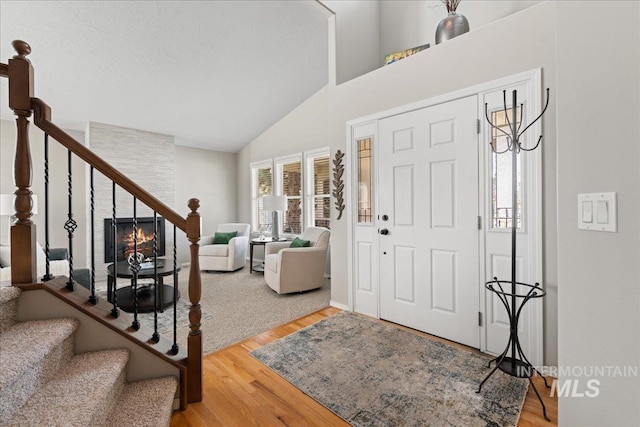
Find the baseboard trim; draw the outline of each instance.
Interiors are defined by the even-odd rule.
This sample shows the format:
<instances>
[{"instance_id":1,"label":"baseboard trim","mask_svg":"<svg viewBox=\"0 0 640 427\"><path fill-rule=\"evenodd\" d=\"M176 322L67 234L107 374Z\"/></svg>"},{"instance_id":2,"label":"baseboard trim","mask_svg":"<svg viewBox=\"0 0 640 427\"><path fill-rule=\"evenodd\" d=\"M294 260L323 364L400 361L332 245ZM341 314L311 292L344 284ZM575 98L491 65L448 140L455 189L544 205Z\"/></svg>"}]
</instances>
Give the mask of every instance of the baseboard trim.
<instances>
[{"instance_id":1,"label":"baseboard trim","mask_svg":"<svg viewBox=\"0 0 640 427\"><path fill-rule=\"evenodd\" d=\"M335 302L336 301L331 300L330 302L330 306L336 308L346 311L349 311L349 309L348 305L343 304Z\"/></svg>"}]
</instances>

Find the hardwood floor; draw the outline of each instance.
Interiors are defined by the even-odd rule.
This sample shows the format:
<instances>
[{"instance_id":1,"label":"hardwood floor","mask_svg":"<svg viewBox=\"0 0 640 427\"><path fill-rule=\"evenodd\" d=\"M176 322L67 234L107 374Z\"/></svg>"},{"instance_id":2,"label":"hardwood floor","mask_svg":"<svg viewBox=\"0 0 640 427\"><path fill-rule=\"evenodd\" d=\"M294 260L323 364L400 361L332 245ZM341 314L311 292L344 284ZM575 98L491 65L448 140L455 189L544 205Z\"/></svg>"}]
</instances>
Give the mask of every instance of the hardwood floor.
<instances>
[{"instance_id":1,"label":"hardwood floor","mask_svg":"<svg viewBox=\"0 0 640 427\"><path fill-rule=\"evenodd\" d=\"M189 406L185 411L174 413L171 422L171 427L191 426L236 426L240 427L255 426L349 426L346 422L293 386L274 372L249 355L249 352L337 313L342 310L329 307L288 323L204 357L203 362L203 401ZM542 379L536 376L534 382L545 403L551 424L543 418L540 404L532 389L529 389L517 427L546 426L557 426L557 399L549 397L548 389L545 389ZM429 336L416 331L406 329L417 334ZM435 337L429 337L436 340L445 341Z\"/></svg>"}]
</instances>

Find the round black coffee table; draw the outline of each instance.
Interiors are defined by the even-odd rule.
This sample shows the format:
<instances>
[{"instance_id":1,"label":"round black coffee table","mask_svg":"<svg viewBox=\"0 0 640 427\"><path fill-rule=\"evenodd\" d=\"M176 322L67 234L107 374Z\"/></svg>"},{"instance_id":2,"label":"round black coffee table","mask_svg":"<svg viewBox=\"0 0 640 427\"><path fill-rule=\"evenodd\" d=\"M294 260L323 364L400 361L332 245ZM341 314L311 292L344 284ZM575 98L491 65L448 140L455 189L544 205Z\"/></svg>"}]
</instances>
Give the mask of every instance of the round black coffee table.
<instances>
[{"instance_id":1,"label":"round black coffee table","mask_svg":"<svg viewBox=\"0 0 640 427\"><path fill-rule=\"evenodd\" d=\"M173 261L169 259L158 258L157 279L157 284L138 284L137 289L137 308L140 313L150 312L154 311L154 301L157 301L156 309L161 312L167 307L174 303L174 287L163 283L163 277L172 275L174 271ZM127 261L121 261L117 263L117 277L131 279L131 285L117 289L116 292L118 306L128 312L134 312L134 303L133 280L134 276ZM109 302L113 303L114 277L114 264L107 265L108 281L107 298ZM137 279L154 279L156 270L152 267L141 269L137 275ZM176 302L180 297L179 290L176 297ZM176 272L180 271L181 267L178 264Z\"/></svg>"},{"instance_id":2,"label":"round black coffee table","mask_svg":"<svg viewBox=\"0 0 640 427\"><path fill-rule=\"evenodd\" d=\"M250 271L249 269L250 275L253 271L260 272L264 272L264 261L257 265L254 265L253 258L254 246L264 246L268 243L275 242L282 242L288 240L285 238L281 238L274 240L271 236L266 238L255 238L250 240Z\"/></svg>"}]
</instances>

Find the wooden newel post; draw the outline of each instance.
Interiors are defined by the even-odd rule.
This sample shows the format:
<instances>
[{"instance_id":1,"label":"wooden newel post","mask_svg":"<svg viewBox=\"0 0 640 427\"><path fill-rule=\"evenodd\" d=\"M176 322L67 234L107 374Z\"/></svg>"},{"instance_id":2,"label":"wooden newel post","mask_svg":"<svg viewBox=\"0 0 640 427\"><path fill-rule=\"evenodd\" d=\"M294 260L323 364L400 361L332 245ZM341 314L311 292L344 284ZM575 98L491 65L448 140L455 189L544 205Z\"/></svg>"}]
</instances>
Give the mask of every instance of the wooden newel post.
<instances>
[{"instance_id":1,"label":"wooden newel post","mask_svg":"<svg viewBox=\"0 0 640 427\"><path fill-rule=\"evenodd\" d=\"M190 243L190 253L191 259L189 277L189 297L191 304L189 313L190 329L188 340L187 391L188 403L199 402L202 400L202 395L203 391L202 384L202 331L200 330L201 322L201 308L200 304L201 296L201 280L198 256L199 256L199 242L201 235L201 221L200 214L196 211L200 206L199 199L189 199L188 206L191 210L186 219L186 235Z\"/></svg>"},{"instance_id":2,"label":"wooden newel post","mask_svg":"<svg viewBox=\"0 0 640 427\"><path fill-rule=\"evenodd\" d=\"M31 51L30 47L25 41L15 40L12 44L17 54L8 61L9 96L9 106L16 116L17 132L16 150L14 163L15 207L17 222L11 226L11 246L12 284L18 284L33 283L37 282L36 228L31 219L32 215L32 194L31 190L32 176L32 165L29 144L29 118L31 114L31 102L34 86L33 81L34 71L31 63L26 57Z\"/></svg>"}]
</instances>

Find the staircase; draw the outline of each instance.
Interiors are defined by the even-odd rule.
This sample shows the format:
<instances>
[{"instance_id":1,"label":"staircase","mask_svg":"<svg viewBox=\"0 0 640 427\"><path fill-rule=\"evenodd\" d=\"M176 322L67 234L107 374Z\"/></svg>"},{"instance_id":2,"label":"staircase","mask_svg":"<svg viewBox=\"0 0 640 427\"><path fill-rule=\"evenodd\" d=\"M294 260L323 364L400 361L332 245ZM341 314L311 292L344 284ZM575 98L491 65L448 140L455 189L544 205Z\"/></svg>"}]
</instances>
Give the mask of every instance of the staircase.
<instances>
[{"instance_id":1,"label":"staircase","mask_svg":"<svg viewBox=\"0 0 640 427\"><path fill-rule=\"evenodd\" d=\"M53 122L51 107L34 95L34 68L27 56L32 52L29 43L15 39L12 44L17 53L5 63L0 62L0 77L8 80L8 106L16 114L16 139L13 165L15 222L10 226L11 258L11 285L23 291L2 290L0 314L0 425L169 425L170 403L176 394L179 410L185 410L188 404L202 401L202 381L201 280L198 259L201 224L199 199L189 199L187 216L180 214L115 168ZM95 199L111 197L112 233L117 233L118 218L131 216L137 224L137 205L151 211L153 216L166 219L168 230L173 229L173 265L177 266L177 232L183 232L189 243L189 329L186 344L177 342L177 315L174 310L173 341L160 335L156 321L152 328L140 325L137 316L140 311L135 297L132 311L123 313L115 297L108 301L97 297L95 284L96 258L94 237L96 232ZM67 219L62 227L67 234L68 275L53 276L50 267L50 229L49 188L67 187ZM90 237L87 266L74 265L74 232L79 225L75 218L87 218L86 235ZM44 183L44 236L38 232L32 219L34 203L32 190L33 178ZM66 183L50 181L63 164L49 164L49 141L67 149ZM29 127L31 117L34 125L44 132L44 141L34 144L44 149L44 167L33 170ZM74 194L73 163L79 159L84 162L89 194ZM112 182L110 194L95 194L94 175ZM45 274L38 273L38 240L46 252ZM136 261L129 267L133 274L131 285L135 296L140 263ZM86 268L88 277L79 287L74 274ZM82 200L87 211L73 212L74 200ZM126 384L125 377L132 380L160 378L154 381ZM63 201L59 200L51 210L63 209ZM16 322L16 310L19 301L19 319L31 321ZM160 256L154 242L152 259ZM154 269L154 283L160 283L158 273ZM133 252L138 252L135 238ZM154 305L154 316L160 310ZM174 283L178 269L174 267ZM114 245L114 260L118 246Z\"/></svg>"},{"instance_id":2,"label":"staircase","mask_svg":"<svg viewBox=\"0 0 640 427\"><path fill-rule=\"evenodd\" d=\"M134 426L142 427L169 426L178 382L176 377L171 376L127 383L125 371L130 352L125 349L114 349L82 353L74 353L74 333L80 324L75 318L60 318L44 320L18 321L18 307L21 290L16 287L0 287L0 426Z\"/></svg>"}]
</instances>

